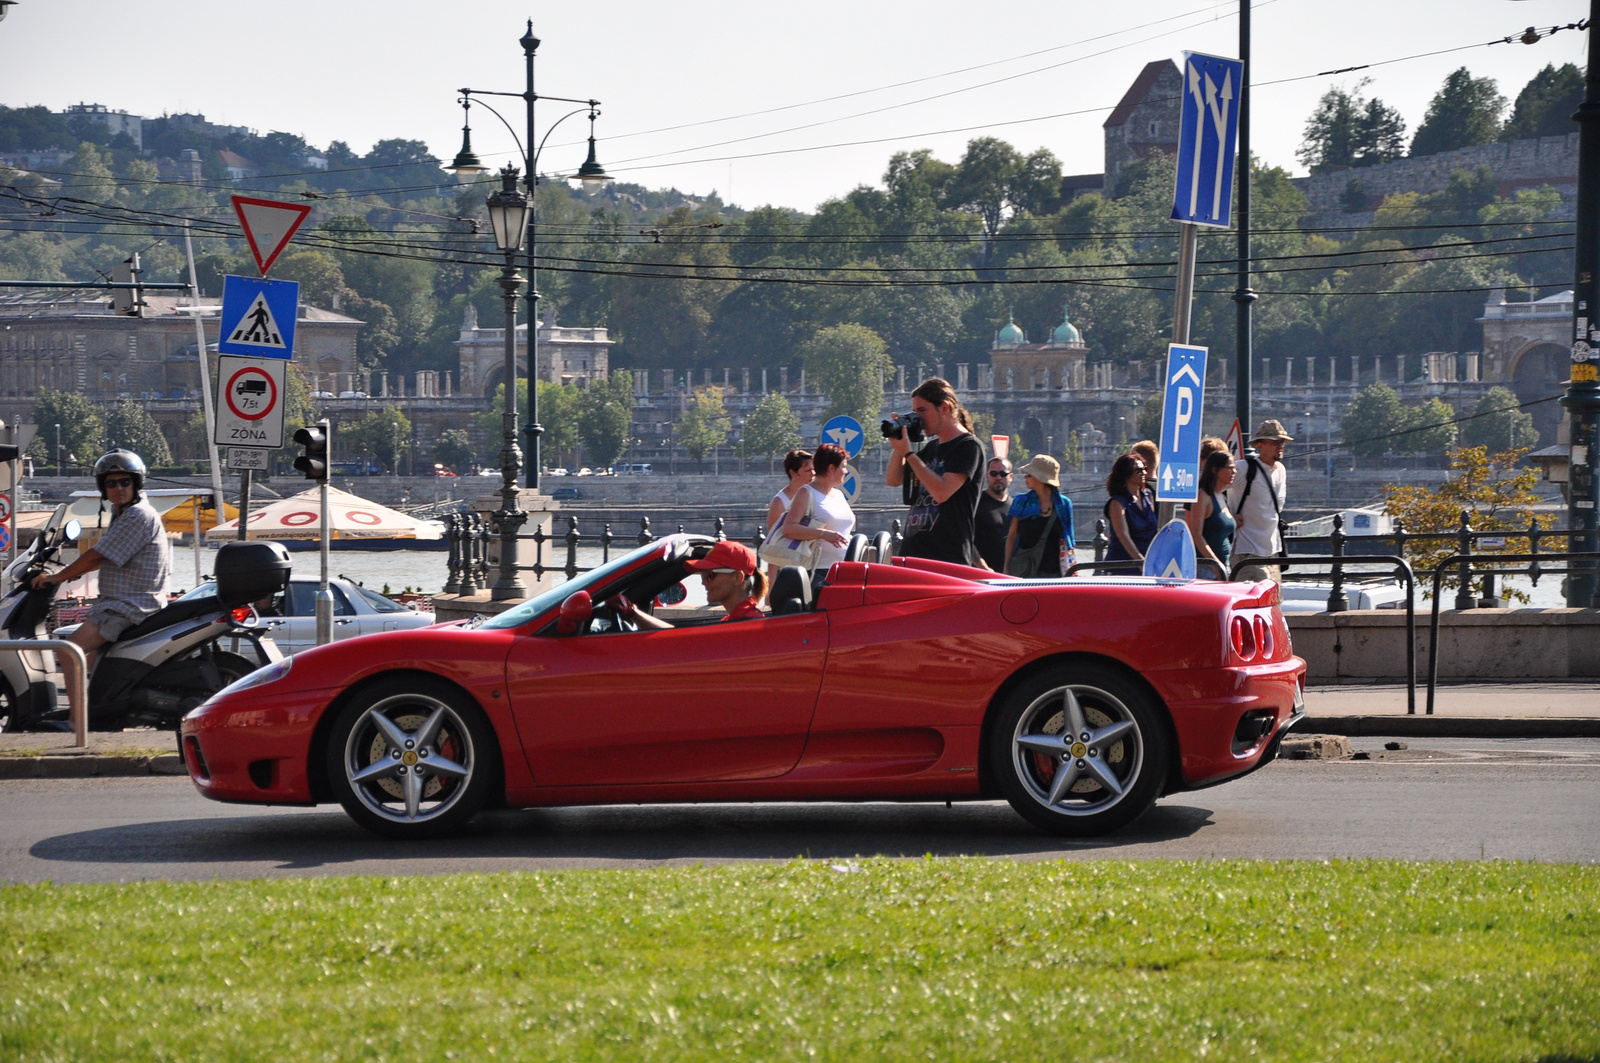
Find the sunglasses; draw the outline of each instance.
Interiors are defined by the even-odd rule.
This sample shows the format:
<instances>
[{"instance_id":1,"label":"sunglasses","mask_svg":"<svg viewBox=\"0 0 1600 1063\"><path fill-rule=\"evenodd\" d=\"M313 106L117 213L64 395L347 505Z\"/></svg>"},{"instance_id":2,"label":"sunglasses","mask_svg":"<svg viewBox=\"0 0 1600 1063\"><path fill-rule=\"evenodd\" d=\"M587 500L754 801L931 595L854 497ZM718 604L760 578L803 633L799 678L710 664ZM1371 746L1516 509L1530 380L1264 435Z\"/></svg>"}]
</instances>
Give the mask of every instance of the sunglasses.
<instances>
[{"instance_id":1,"label":"sunglasses","mask_svg":"<svg viewBox=\"0 0 1600 1063\"><path fill-rule=\"evenodd\" d=\"M988 475L992 477L1006 478L1010 476L1011 474L1002 470L989 470Z\"/></svg>"},{"instance_id":2,"label":"sunglasses","mask_svg":"<svg viewBox=\"0 0 1600 1063\"><path fill-rule=\"evenodd\" d=\"M129 478L106 479L105 484L108 489L117 488L131 488L134 482Z\"/></svg>"}]
</instances>

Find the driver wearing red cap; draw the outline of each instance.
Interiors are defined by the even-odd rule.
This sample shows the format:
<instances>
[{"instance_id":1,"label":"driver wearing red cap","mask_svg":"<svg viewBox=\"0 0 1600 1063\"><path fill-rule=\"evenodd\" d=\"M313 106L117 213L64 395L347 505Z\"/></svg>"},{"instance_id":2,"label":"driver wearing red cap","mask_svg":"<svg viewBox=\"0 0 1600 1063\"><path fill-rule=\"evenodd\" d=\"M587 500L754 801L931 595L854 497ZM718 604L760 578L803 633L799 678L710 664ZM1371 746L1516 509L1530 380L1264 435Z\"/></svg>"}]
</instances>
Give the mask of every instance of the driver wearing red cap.
<instances>
[{"instance_id":1,"label":"driver wearing red cap","mask_svg":"<svg viewBox=\"0 0 1600 1063\"><path fill-rule=\"evenodd\" d=\"M738 621L765 618L757 604L767 591L767 580L759 570L757 555L748 546L732 541L718 541L703 558L686 562L686 569L700 573L708 603L723 606L727 613L723 621ZM640 610L624 596L618 595L607 601L619 614L635 623L642 629L668 630L672 625Z\"/></svg>"}]
</instances>

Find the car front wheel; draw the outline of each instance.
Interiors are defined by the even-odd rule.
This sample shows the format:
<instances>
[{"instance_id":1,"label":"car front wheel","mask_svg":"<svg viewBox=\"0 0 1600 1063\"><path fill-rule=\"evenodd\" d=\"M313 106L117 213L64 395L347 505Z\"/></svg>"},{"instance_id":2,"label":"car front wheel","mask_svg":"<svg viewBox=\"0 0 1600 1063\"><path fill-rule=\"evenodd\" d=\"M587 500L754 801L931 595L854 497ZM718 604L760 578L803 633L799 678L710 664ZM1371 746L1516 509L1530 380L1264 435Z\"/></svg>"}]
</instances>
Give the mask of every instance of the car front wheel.
<instances>
[{"instance_id":1,"label":"car front wheel","mask_svg":"<svg viewBox=\"0 0 1600 1063\"><path fill-rule=\"evenodd\" d=\"M353 819L376 834L399 839L433 837L457 832L483 805L495 775L494 734L480 710L457 691L392 680L369 689L341 711L330 733L327 755L327 773L341 804Z\"/></svg>"},{"instance_id":2,"label":"car front wheel","mask_svg":"<svg viewBox=\"0 0 1600 1063\"><path fill-rule=\"evenodd\" d=\"M1056 668L1030 680L1014 692L992 720L989 746L990 766L1012 808L1039 828L1066 836L1094 836L1122 827L1149 808L1159 794L1171 755L1159 708L1150 694L1122 675L1104 667L1079 665Z\"/></svg>"}]
</instances>

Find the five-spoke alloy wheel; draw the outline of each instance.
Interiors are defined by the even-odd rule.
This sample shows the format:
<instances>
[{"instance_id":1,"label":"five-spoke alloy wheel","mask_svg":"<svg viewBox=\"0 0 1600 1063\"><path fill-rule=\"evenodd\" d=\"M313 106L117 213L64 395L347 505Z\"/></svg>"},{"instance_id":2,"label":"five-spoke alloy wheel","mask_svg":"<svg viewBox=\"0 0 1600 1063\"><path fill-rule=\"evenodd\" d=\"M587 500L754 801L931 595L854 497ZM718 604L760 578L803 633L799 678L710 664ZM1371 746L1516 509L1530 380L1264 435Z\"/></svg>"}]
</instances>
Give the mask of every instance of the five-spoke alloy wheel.
<instances>
[{"instance_id":1,"label":"five-spoke alloy wheel","mask_svg":"<svg viewBox=\"0 0 1600 1063\"><path fill-rule=\"evenodd\" d=\"M493 750L494 736L480 711L455 690L390 680L370 688L342 710L329 735L327 754L328 776L344 808L358 823L383 836L408 839L448 834L460 828L483 805L498 762Z\"/></svg>"},{"instance_id":2,"label":"five-spoke alloy wheel","mask_svg":"<svg viewBox=\"0 0 1600 1063\"><path fill-rule=\"evenodd\" d=\"M1135 683L1107 667L1074 665L1050 669L1015 689L992 720L989 741L990 769L1015 810L1040 828L1072 837L1098 835L1125 825L1147 809L1158 796L1169 763L1169 743L1153 698Z\"/></svg>"}]
</instances>

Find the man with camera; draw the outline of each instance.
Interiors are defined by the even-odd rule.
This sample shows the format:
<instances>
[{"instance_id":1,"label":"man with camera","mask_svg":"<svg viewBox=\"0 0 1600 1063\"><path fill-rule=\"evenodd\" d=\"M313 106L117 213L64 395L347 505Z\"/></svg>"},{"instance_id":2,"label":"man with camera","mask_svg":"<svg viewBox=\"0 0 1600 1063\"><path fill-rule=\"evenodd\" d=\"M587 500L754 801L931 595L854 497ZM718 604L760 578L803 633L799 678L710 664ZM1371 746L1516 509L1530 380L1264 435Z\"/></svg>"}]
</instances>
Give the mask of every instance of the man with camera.
<instances>
[{"instance_id":1,"label":"man with camera","mask_svg":"<svg viewBox=\"0 0 1600 1063\"><path fill-rule=\"evenodd\" d=\"M885 481L888 486L902 486L909 509L904 539L898 551L902 556L925 558L959 564L981 566L974 540L975 519L985 454L982 445L970 431L971 419L961 406L949 382L931 377L912 392L912 413L884 421L880 427L892 450ZM912 446L926 438L926 443L914 453Z\"/></svg>"}]
</instances>

